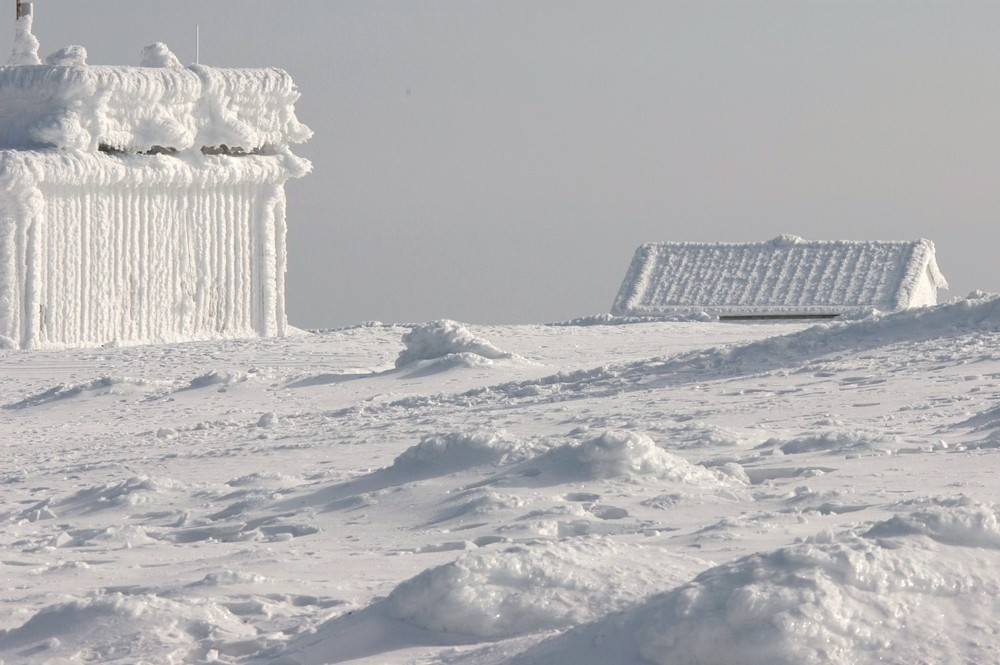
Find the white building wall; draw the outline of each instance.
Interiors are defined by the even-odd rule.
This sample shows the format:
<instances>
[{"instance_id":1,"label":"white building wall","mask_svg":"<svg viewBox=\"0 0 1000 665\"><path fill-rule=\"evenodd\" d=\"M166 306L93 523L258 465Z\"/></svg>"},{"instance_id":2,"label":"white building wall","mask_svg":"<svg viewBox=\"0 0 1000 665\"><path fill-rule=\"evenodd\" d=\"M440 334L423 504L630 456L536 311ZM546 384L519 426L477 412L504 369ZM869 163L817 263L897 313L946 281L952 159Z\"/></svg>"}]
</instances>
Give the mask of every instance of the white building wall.
<instances>
[{"instance_id":1,"label":"white building wall","mask_svg":"<svg viewBox=\"0 0 1000 665\"><path fill-rule=\"evenodd\" d=\"M213 157L210 164L194 165L167 157L128 157L128 167L121 171L122 159L95 155L85 160L108 160L115 168L112 177L52 177L53 164L41 162L43 178L32 186L7 190L0 210L0 343L8 347L41 348L283 335L287 330L283 290L286 265L283 179L288 176L278 157ZM186 177L162 177L164 162ZM156 182L144 160L159 160ZM217 169L221 159L235 162L232 169Z\"/></svg>"}]
</instances>

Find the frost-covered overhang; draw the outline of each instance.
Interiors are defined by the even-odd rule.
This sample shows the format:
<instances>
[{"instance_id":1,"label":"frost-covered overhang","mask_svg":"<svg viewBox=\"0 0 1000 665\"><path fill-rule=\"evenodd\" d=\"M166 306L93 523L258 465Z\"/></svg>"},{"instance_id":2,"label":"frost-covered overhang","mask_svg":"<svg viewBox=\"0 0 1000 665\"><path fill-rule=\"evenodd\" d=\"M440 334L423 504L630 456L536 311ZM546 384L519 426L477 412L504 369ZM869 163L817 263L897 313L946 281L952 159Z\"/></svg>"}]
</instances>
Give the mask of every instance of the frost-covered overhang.
<instances>
[{"instance_id":1,"label":"frost-covered overhang","mask_svg":"<svg viewBox=\"0 0 1000 665\"><path fill-rule=\"evenodd\" d=\"M40 44L32 33L33 13L30 3L18 3L14 49L8 65L0 68L0 150L60 149L86 152L169 153L204 150L208 155L287 154L289 145L306 141L313 133L295 117L294 104L300 96L289 74L278 68L243 69L216 68L197 64L185 67L164 43L157 42L142 49L140 66L88 66L86 48L74 44L46 56L44 63L39 56Z\"/></svg>"},{"instance_id":2,"label":"frost-covered overhang","mask_svg":"<svg viewBox=\"0 0 1000 665\"><path fill-rule=\"evenodd\" d=\"M277 68L227 69L201 65L141 67L71 65L20 65L0 67L0 149L57 148L95 152L101 145L125 152L145 152L160 148L184 150L223 145L248 151L305 142L313 133L295 117L294 104L300 95L290 75Z\"/></svg>"}]
</instances>

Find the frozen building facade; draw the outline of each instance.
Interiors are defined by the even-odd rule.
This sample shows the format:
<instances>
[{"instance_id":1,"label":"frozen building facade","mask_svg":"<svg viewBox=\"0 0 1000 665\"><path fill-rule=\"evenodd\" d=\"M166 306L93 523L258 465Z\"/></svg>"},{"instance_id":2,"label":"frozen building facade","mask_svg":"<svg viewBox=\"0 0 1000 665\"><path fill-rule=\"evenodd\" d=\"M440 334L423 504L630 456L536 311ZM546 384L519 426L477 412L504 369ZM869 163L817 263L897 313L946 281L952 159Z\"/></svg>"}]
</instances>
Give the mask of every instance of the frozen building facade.
<instances>
[{"instance_id":1,"label":"frozen building facade","mask_svg":"<svg viewBox=\"0 0 1000 665\"><path fill-rule=\"evenodd\" d=\"M611 311L618 316L669 316L702 312L725 318L771 318L826 317L873 310L888 312L937 303L937 290L948 287L936 264L934 244L927 240L904 242L809 241L786 235L761 243L652 243L639 246Z\"/></svg>"},{"instance_id":2,"label":"frozen building facade","mask_svg":"<svg viewBox=\"0 0 1000 665\"><path fill-rule=\"evenodd\" d=\"M18 37L10 66L0 67L0 348L38 348L283 335L287 330L284 296L286 262L284 182L309 172L309 162L292 154L289 145L307 140L312 132L295 118L294 103L299 95L289 74L277 69L222 69L196 65L185 67L161 43L145 48L140 67L86 66L82 47L68 47L39 62L29 14L18 20Z\"/></svg>"}]
</instances>

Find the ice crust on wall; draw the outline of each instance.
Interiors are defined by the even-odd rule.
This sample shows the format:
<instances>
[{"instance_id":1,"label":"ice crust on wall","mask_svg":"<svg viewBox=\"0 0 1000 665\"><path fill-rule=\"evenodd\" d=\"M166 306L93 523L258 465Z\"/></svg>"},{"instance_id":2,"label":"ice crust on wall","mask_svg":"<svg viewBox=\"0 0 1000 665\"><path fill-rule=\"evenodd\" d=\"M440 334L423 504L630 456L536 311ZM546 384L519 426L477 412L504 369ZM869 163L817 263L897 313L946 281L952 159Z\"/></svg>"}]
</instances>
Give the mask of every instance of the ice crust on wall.
<instances>
[{"instance_id":1,"label":"ice crust on wall","mask_svg":"<svg viewBox=\"0 0 1000 665\"><path fill-rule=\"evenodd\" d=\"M809 241L786 235L761 243L649 243L638 247L611 312L620 316L660 316L699 312L734 315L841 314L875 309L886 312L937 303L937 289L948 287L936 264L934 244L927 240L909 242Z\"/></svg>"},{"instance_id":2,"label":"ice crust on wall","mask_svg":"<svg viewBox=\"0 0 1000 665\"><path fill-rule=\"evenodd\" d=\"M93 67L84 65L86 53L82 47L67 47L49 56L48 65L37 64L37 45L30 48L30 15L13 61L29 63L0 69L0 348L30 348L283 335L287 329L284 296L286 262L284 181L306 174L312 166L292 153L288 144L306 141L312 133L295 117L294 104L299 95L288 73L277 69L220 69L199 65L184 68L165 45L156 43L143 50L143 67ZM16 54L34 48L35 58Z\"/></svg>"},{"instance_id":3,"label":"ice crust on wall","mask_svg":"<svg viewBox=\"0 0 1000 665\"><path fill-rule=\"evenodd\" d=\"M66 152L0 152L0 317L0 345L18 348L101 345L110 342L164 342L231 337L284 335L287 327L284 304L285 243L283 182L307 170L309 164L289 153L238 158L195 154L184 156L119 156Z\"/></svg>"}]
</instances>

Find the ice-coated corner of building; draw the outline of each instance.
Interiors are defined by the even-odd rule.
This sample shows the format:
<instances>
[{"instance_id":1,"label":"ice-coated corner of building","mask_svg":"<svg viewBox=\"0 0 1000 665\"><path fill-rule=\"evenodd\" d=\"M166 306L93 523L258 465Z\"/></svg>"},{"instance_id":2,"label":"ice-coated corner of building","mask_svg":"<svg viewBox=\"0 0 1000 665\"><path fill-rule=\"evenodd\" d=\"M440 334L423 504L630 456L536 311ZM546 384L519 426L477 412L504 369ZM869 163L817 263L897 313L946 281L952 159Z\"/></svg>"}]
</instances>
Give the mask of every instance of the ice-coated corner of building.
<instances>
[{"instance_id":1,"label":"ice-coated corner of building","mask_svg":"<svg viewBox=\"0 0 1000 665\"><path fill-rule=\"evenodd\" d=\"M69 64L0 66L0 347L29 349L284 335L288 327L285 310L286 230L284 182L309 172L310 163L294 154L289 146L307 140L312 134L294 115L298 93L289 75L279 69L219 69L200 65L178 66L164 46L149 67L103 67Z\"/></svg>"}]
</instances>

